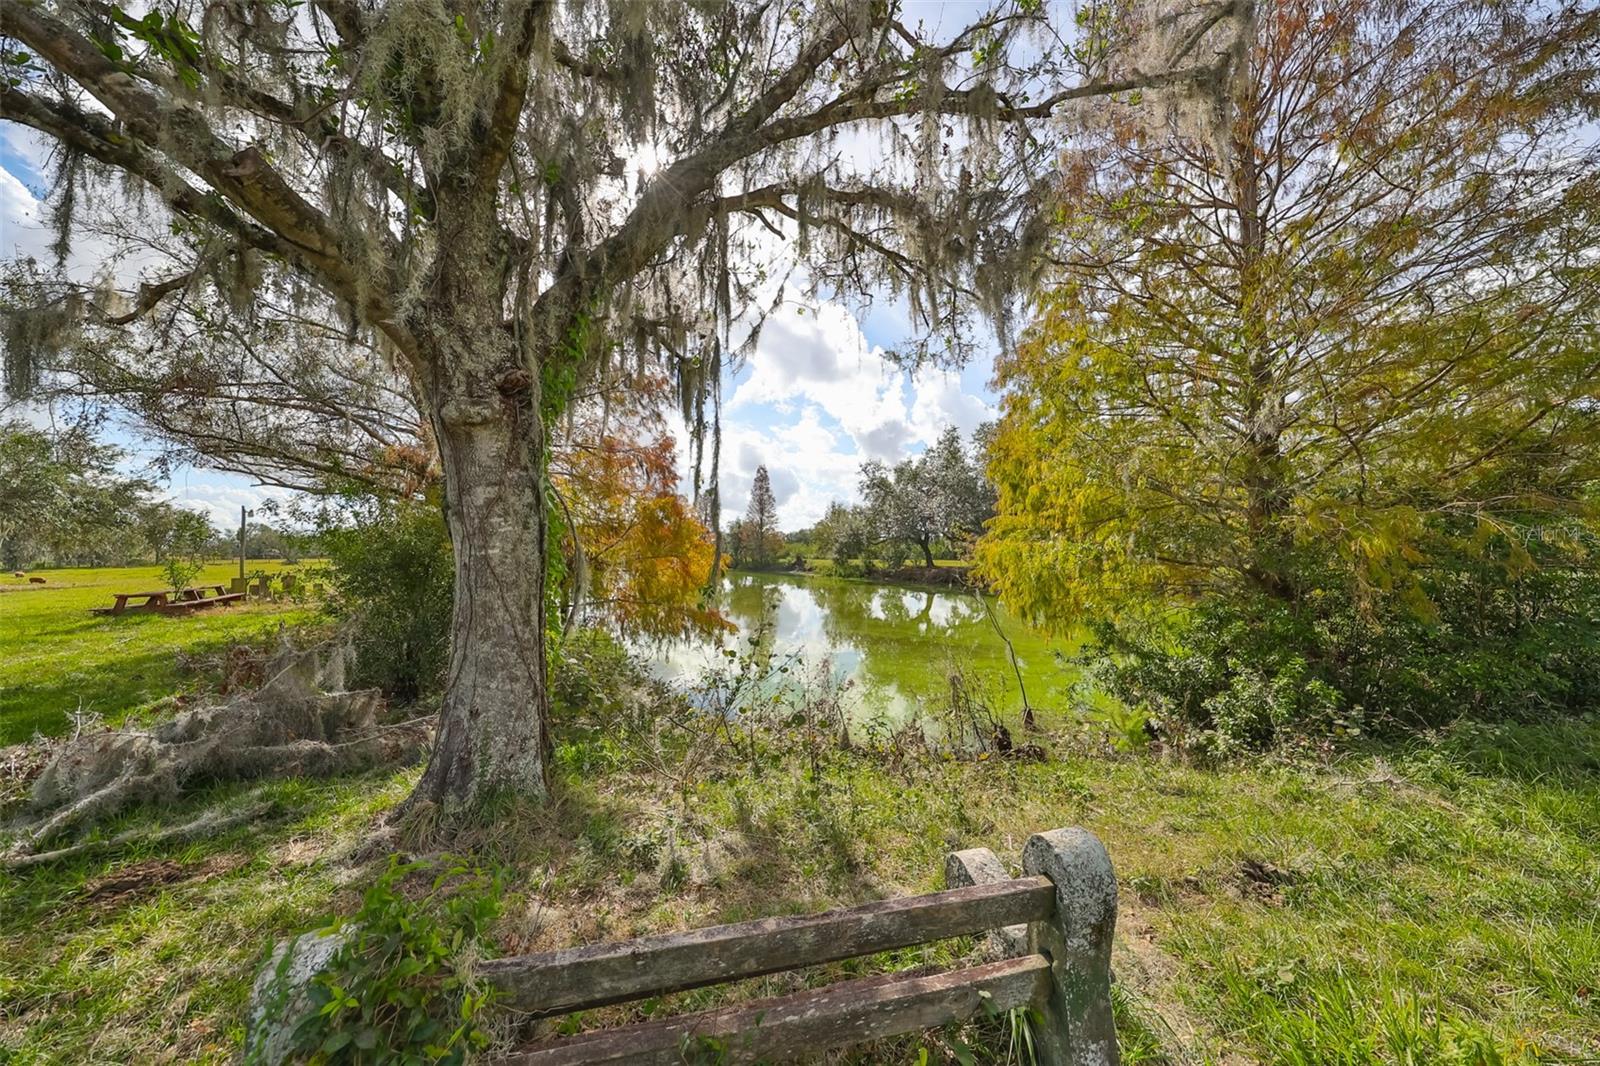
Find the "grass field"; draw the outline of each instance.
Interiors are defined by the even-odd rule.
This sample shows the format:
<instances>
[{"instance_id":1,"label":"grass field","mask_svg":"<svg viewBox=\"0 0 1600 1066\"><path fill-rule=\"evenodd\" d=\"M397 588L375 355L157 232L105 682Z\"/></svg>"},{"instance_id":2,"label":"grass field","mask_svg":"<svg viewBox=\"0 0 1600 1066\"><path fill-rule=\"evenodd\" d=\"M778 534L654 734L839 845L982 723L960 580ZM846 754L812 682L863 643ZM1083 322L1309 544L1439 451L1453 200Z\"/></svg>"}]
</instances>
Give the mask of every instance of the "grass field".
<instances>
[{"instance_id":1,"label":"grass field","mask_svg":"<svg viewBox=\"0 0 1600 1066\"><path fill-rule=\"evenodd\" d=\"M1595 764L1600 722L1559 728L1461 734L1434 748L1346 758L1327 768L1286 765L1202 771L1140 757L1074 758L1042 764L936 763L903 776L854 758L837 761L818 787L796 760L772 759L760 775L708 769L682 794L656 776L594 769L606 754L599 734L571 736L558 755L567 769L553 807L505 818L479 842L478 855L511 871L501 947L524 951L824 907L934 888L946 850L986 843L1013 863L1029 831L1080 823L1104 838L1118 867L1122 896L1117 954L1119 1020L1126 1063L1416 1064L1593 1063L1600 1054L1600 931L1597 927L1600 797ZM230 1061L237 1050L251 975L273 940L355 907L395 840L372 842L373 819L405 797L416 771L326 782L280 782L265 787L282 815L211 841L71 862L0 879L0 1061L71 1063ZM247 788L216 789L161 814L141 812L106 829L188 817ZM733 996L777 994L859 966L746 983ZM865 1064L916 1062L917 1039L865 1049L843 1061ZM869 962L894 967L953 961L967 945L960 942ZM711 1005L728 993L709 991L670 998L668 1008ZM616 1008L589 1019L640 1019L639 1009Z\"/></svg>"},{"instance_id":2,"label":"grass field","mask_svg":"<svg viewBox=\"0 0 1600 1066\"><path fill-rule=\"evenodd\" d=\"M1090 745L1061 718L1039 740L1053 752L1047 761L894 761L859 752L828 752L816 774L802 746L775 741L753 763L724 748L691 760L622 737L621 723L599 702L557 720L556 796L548 807L512 809L465 845L508 872L506 910L496 935L501 950L532 950L838 905L937 887L944 852L987 844L1013 865L1029 832L1077 823L1107 843L1121 881L1116 996L1125 1063L1472 1066L1600 1061L1600 718L1495 727L1464 723L1421 744L1353 751L1323 762L1272 759L1208 768ZM132 812L98 832L186 821L206 806L270 799L274 814L209 841L155 846L0 875L0 1063L231 1062L237 1054L251 977L273 940L351 910L402 839L375 827L409 792L416 769L334 780L215 786L174 805ZM71 695L64 655L93 656L93 676L156 669L155 659L297 618L295 610L218 617L224 632L157 618L83 624L75 610L37 613L54 627L32 668L5 674L7 684L31 674ZM778 992L869 966L945 965L971 947L963 941L586 1016L589 1023ZM864 1065L911 1063L925 1044L934 1063L958 1061L952 1033L874 1045L830 1061ZM1000 1044L976 1047L976 1062L1010 1062ZM182 679L170 672L147 679L148 699ZM99 580L62 595L97 599L108 586ZM52 593L3 593L0 609ZM21 646L10 614L2 624L7 650Z\"/></svg>"},{"instance_id":3,"label":"grass field","mask_svg":"<svg viewBox=\"0 0 1600 1066\"><path fill-rule=\"evenodd\" d=\"M113 724L154 702L211 682L204 668L185 669L178 656L199 660L234 643L261 639L282 624L294 625L310 618L310 610L293 604L259 603L214 609L185 616L133 614L113 618L90 614L91 608L111 606L113 593L160 590L166 583L159 567L35 570L30 576L46 578L46 585L35 585L8 573L0 577L0 745L24 740L36 733L55 736L72 729L71 713L97 713ZM225 583L237 573L237 562L208 565L197 581ZM247 562L247 572L279 573L285 564L271 560Z\"/></svg>"}]
</instances>

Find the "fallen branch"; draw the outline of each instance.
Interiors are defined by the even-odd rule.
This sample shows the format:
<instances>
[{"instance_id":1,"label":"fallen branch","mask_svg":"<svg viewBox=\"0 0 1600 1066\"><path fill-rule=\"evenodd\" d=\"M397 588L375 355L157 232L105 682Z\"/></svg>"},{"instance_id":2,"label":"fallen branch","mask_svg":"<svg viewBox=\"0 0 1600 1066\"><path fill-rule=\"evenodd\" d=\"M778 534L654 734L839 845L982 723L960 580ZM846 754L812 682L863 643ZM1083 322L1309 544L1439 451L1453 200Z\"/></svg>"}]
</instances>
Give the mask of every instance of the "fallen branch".
<instances>
[{"instance_id":1,"label":"fallen branch","mask_svg":"<svg viewBox=\"0 0 1600 1066\"><path fill-rule=\"evenodd\" d=\"M94 731L66 742L33 784L26 814L11 830L16 834L7 865L34 854L40 844L67 831L116 814L141 802L176 799L191 783L279 776L330 776L413 759L426 750L430 731L423 720L385 726L376 720L383 701L377 690L343 690L347 647L327 644L300 651L285 643L269 665L262 689L229 702L190 710L148 731Z\"/></svg>"},{"instance_id":2,"label":"fallen branch","mask_svg":"<svg viewBox=\"0 0 1600 1066\"><path fill-rule=\"evenodd\" d=\"M274 802L264 802L230 812L222 808L212 808L190 822L158 830L129 830L109 838L88 841L51 851L16 855L0 861L0 869L17 870L96 852L119 849L133 845L149 845L200 839L216 835L241 825L259 821L275 813L283 814Z\"/></svg>"}]
</instances>

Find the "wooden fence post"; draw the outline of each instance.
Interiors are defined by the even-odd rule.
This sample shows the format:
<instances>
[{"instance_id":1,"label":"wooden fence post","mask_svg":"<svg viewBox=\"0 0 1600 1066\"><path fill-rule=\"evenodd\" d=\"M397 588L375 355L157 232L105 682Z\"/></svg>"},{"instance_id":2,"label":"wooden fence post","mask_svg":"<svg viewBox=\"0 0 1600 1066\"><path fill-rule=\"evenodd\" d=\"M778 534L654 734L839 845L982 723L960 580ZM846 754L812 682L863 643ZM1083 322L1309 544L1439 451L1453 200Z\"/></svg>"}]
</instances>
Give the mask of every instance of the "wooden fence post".
<instances>
[{"instance_id":1,"label":"wooden fence post","mask_svg":"<svg viewBox=\"0 0 1600 1066\"><path fill-rule=\"evenodd\" d=\"M1116 914L1117 886L1109 855L1099 839L1081 828L1064 828L1031 836L1022 855L1024 874L1047 876L1056 886L1056 909L1053 918L1029 924L1030 947L1051 960L1053 988L1043 1012L1044 1023L1034 1035L1041 1066L1118 1066L1119 1056L1110 998L1110 961Z\"/></svg>"}]
</instances>

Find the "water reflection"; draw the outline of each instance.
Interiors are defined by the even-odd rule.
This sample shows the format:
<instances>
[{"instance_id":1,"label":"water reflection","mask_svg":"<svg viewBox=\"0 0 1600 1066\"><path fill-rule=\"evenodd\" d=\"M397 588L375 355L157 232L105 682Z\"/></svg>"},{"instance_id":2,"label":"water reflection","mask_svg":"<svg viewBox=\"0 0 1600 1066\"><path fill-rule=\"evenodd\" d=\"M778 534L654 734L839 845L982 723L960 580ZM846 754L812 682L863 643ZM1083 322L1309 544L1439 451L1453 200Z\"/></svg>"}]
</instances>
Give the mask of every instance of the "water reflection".
<instances>
[{"instance_id":1,"label":"water reflection","mask_svg":"<svg viewBox=\"0 0 1600 1066\"><path fill-rule=\"evenodd\" d=\"M686 686L728 662L727 648L777 661L797 658L813 670L828 662L835 682L850 682L845 701L854 716L901 719L924 701L940 698L948 689L948 674L957 665L985 686L1005 711L1020 708L1019 688L1004 646L981 601L973 594L955 591L894 587L822 577L734 574L725 579L724 611L739 631L719 639L678 641L642 648L657 676ZM996 619L1013 642L1030 700L1035 706L1062 706L1077 671L1061 657L1076 650L1076 641L1046 640L995 606ZM789 684L806 675L806 670L792 670L783 676Z\"/></svg>"}]
</instances>

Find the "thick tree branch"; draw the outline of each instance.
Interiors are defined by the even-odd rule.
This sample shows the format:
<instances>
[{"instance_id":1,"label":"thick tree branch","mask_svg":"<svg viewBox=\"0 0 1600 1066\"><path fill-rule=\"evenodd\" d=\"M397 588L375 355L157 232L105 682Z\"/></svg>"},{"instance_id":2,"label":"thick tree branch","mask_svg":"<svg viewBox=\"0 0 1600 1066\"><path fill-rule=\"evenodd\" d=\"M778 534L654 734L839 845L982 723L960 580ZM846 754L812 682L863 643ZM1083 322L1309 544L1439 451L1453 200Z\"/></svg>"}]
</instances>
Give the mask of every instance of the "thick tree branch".
<instances>
[{"instance_id":1,"label":"thick tree branch","mask_svg":"<svg viewBox=\"0 0 1600 1066\"><path fill-rule=\"evenodd\" d=\"M190 271L153 283L141 283L134 308L125 314L106 317L105 322L110 325L121 326L130 324L142 317L157 306L163 298L188 286L194 276L194 272Z\"/></svg>"},{"instance_id":2,"label":"thick tree branch","mask_svg":"<svg viewBox=\"0 0 1600 1066\"><path fill-rule=\"evenodd\" d=\"M328 107L289 102L251 84L228 70L220 70L211 76L227 96L244 108L298 130L332 153L360 167L409 207L427 218L432 218L436 207L432 191L406 178L395 160L376 147L365 144L346 135Z\"/></svg>"},{"instance_id":3,"label":"thick tree branch","mask_svg":"<svg viewBox=\"0 0 1600 1066\"><path fill-rule=\"evenodd\" d=\"M614 86L619 86L625 84L625 76L622 71L602 64L582 59L573 54L567 44L559 38L552 38L550 45L550 56L560 66L578 76Z\"/></svg>"},{"instance_id":4,"label":"thick tree branch","mask_svg":"<svg viewBox=\"0 0 1600 1066\"><path fill-rule=\"evenodd\" d=\"M570 314L579 304L582 290L604 288L639 273L671 241L690 205L711 189L719 173L740 158L739 147L754 138L764 123L793 98L822 65L851 38L850 26L836 18L828 28L800 50L794 61L746 109L730 119L705 150L674 163L653 180L620 227L585 257L573 257L557 282L540 297L539 305L563 304Z\"/></svg>"},{"instance_id":5,"label":"thick tree branch","mask_svg":"<svg viewBox=\"0 0 1600 1066\"><path fill-rule=\"evenodd\" d=\"M480 142L473 172L480 190L493 192L509 157L523 111L531 73L532 53L542 25L547 25L551 15L549 0L518 0L505 20L506 30L498 46L511 48L510 58L506 60L490 109L486 128Z\"/></svg>"},{"instance_id":6,"label":"thick tree branch","mask_svg":"<svg viewBox=\"0 0 1600 1066\"><path fill-rule=\"evenodd\" d=\"M81 34L29 5L10 3L0 5L0 33L26 44L59 71L97 98L121 122L120 139L129 134L147 144L156 144L294 249L294 258L320 275L336 293L365 309L370 319L410 352L416 350L379 294L361 284L329 221L288 184L255 145L236 150L217 136L196 109L155 95L122 70Z\"/></svg>"},{"instance_id":7,"label":"thick tree branch","mask_svg":"<svg viewBox=\"0 0 1600 1066\"><path fill-rule=\"evenodd\" d=\"M1012 104L987 89L949 90L932 105L936 112L948 115L990 119L1010 123L1048 119L1065 105L1080 100L1204 81L1218 76L1218 65L1210 62L1155 74L1140 74L1114 80L1092 82L1059 91L1035 103L1026 105ZM919 98L861 99L859 93L850 93L806 114L773 121L741 146L739 159L771 146L850 123L911 116L925 111L929 105Z\"/></svg>"},{"instance_id":8,"label":"thick tree branch","mask_svg":"<svg viewBox=\"0 0 1600 1066\"><path fill-rule=\"evenodd\" d=\"M59 101L47 100L13 88L0 89L0 118L24 124L99 161L145 180L162 195L169 207L185 217L210 223L261 249L278 255L298 264L298 248L269 231L239 216L220 197L201 192L155 156L124 136L108 120Z\"/></svg>"},{"instance_id":9,"label":"thick tree branch","mask_svg":"<svg viewBox=\"0 0 1600 1066\"><path fill-rule=\"evenodd\" d=\"M347 52L356 52L368 37L365 17L358 3L353 0L317 0L316 9L325 16L338 36L342 48Z\"/></svg>"}]
</instances>

